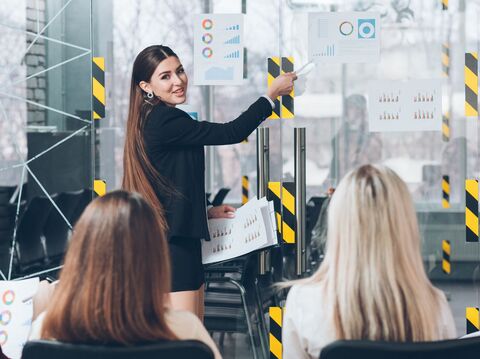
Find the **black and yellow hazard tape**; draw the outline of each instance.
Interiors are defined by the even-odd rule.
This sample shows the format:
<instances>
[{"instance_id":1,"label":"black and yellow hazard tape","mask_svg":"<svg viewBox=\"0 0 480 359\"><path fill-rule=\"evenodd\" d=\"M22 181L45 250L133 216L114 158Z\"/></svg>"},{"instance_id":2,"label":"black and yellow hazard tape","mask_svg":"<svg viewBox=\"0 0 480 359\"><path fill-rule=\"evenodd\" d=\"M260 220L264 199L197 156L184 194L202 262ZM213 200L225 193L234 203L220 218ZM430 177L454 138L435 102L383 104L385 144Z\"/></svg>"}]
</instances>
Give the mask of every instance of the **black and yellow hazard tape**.
<instances>
[{"instance_id":1,"label":"black and yellow hazard tape","mask_svg":"<svg viewBox=\"0 0 480 359\"><path fill-rule=\"evenodd\" d=\"M282 218L281 213L282 209L281 200L281 182L268 182L267 200L273 201L276 221L277 233L277 239L280 244L281 241Z\"/></svg>"},{"instance_id":2,"label":"black and yellow hazard tape","mask_svg":"<svg viewBox=\"0 0 480 359\"><path fill-rule=\"evenodd\" d=\"M448 10L449 0L441 0L442 2L442 10Z\"/></svg>"},{"instance_id":3,"label":"black and yellow hazard tape","mask_svg":"<svg viewBox=\"0 0 480 359\"><path fill-rule=\"evenodd\" d=\"M448 42L446 42L442 44L442 53L441 57L442 61L442 73L444 77L448 77L450 73L450 46Z\"/></svg>"},{"instance_id":4,"label":"black and yellow hazard tape","mask_svg":"<svg viewBox=\"0 0 480 359\"><path fill-rule=\"evenodd\" d=\"M283 308L279 307L269 307L269 326L270 330L269 333L269 337L270 359L281 359L283 355L282 336Z\"/></svg>"},{"instance_id":5,"label":"black and yellow hazard tape","mask_svg":"<svg viewBox=\"0 0 480 359\"><path fill-rule=\"evenodd\" d=\"M450 134L451 136L450 129L450 114L451 113L447 112L442 116L442 138L444 142L448 142L450 139Z\"/></svg>"},{"instance_id":6,"label":"black and yellow hazard tape","mask_svg":"<svg viewBox=\"0 0 480 359\"><path fill-rule=\"evenodd\" d=\"M284 182L282 185L282 239L284 243L291 244L295 244L296 233L295 204L295 182Z\"/></svg>"},{"instance_id":7,"label":"black and yellow hazard tape","mask_svg":"<svg viewBox=\"0 0 480 359\"><path fill-rule=\"evenodd\" d=\"M96 195L101 196L105 195L107 191L107 188L106 181L98 179L95 179L94 181L93 188Z\"/></svg>"},{"instance_id":8,"label":"black and yellow hazard tape","mask_svg":"<svg viewBox=\"0 0 480 359\"><path fill-rule=\"evenodd\" d=\"M478 199L479 197L478 180L474 179L465 179L465 199L466 203L465 212L466 242L478 242L479 240L478 232L479 228L478 209L479 211Z\"/></svg>"},{"instance_id":9,"label":"black and yellow hazard tape","mask_svg":"<svg viewBox=\"0 0 480 359\"><path fill-rule=\"evenodd\" d=\"M268 73L267 78L268 87L270 87L273 80L281 74L294 71L294 61L293 57L272 57L267 59L267 69ZM294 89L289 93L289 94L276 99L274 102L275 106L269 119L280 119L278 118L290 119L294 118Z\"/></svg>"},{"instance_id":10,"label":"black and yellow hazard tape","mask_svg":"<svg viewBox=\"0 0 480 359\"><path fill-rule=\"evenodd\" d=\"M104 57L93 57L92 68L92 93L93 115L93 119L100 119L105 117L106 96L105 83L105 62Z\"/></svg>"},{"instance_id":11,"label":"black and yellow hazard tape","mask_svg":"<svg viewBox=\"0 0 480 359\"><path fill-rule=\"evenodd\" d=\"M449 176L447 175L443 175L442 178L442 207L445 208L450 208L450 185Z\"/></svg>"},{"instance_id":12,"label":"black and yellow hazard tape","mask_svg":"<svg viewBox=\"0 0 480 359\"><path fill-rule=\"evenodd\" d=\"M464 69L465 81L465 116L471 116L478 117L478 57L477 52L471 52L469 53L465 53L465 65Z\"/></svg>"},{"instance_id":13,"label":"black and yellow hazard tape","mask_svg":"<svg viewBox=\"0 0 480 359\"><path fill-rule=\"evenodd\" d=\"M479 308L477 307L467 307L466 310L466 334L470 334L476 332L480 330L479 317Z\"/></svg>"},{"instance_id":14,"label":"black and yellow hazard tape","mask_svg":"<svg viewBox=\"0 0 480 359\"><path fill-rule=\"evenodd\" d=\"M279 57L272 57L267 59L267 72L268 70L267 79L267 84L270 89L271 84L275 78L279 76L281 72L281 65ZM271 115L268 119L279 119L281 115L281 107L280 98L274 100L275 105Z\"/></svg>"},{"instance_id":15,"label":"black and yellow hazard tape","mask_svg":"<svg viewBox=\"0 0 480 359\"><path fill-rule=\"evenodd\" d=\"M448 240L443 240L442 243L442 271L446 274L450 274L451 272L451 260L450 262L451 248L450 241Z\"/></svg>"},{"instance_id":16,"label":"black and yellow hazard tape","mask_svg":"<svg viewBox=\"0 0 480 359\"><path fill-rule=\"evenodd\" d=\"M285 119L290 119L294 118L294 89L287 95L282 96L281 108L281 117ZM294 62L293 57L282 57L282 67L281 69L282 73L293 72L294 70Z\"/></svg>"},{"instance_id":17,"label":"black and yellow hazard tape","mask_svg":"<svg viewBox=\"0 0 480 359\"><path fill-rule=\"evenodd\" d=\"M248 176L242 176L242 204L246 204L248 202L249 198L249 180Z\"/></svg>"}]
</instances>

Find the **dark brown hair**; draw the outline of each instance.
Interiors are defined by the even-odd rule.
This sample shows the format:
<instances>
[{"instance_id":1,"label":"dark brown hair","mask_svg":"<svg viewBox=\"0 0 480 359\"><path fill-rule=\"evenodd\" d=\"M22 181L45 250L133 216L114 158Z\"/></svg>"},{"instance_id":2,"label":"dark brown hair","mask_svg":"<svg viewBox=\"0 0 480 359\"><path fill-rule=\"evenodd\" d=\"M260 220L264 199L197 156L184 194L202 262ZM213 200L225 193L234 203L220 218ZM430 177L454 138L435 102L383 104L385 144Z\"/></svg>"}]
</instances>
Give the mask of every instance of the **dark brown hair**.
<instances>
[{"instance_id":1,"label":"dark brown hair","mask_svg":"<svg viewBox=\"0 0 480 359\"><path fill-rule=\"evenodd\" d=\"M70 246L66 255L64 268L42 326L41 338L78 343L119 343L123 345L156 341L160 339L176 339L167 325L165 315L170 287L170 265L164 223L159 216L140 195L121 191L113 191L93 201L86 209L75 226Z\"/></svg>"},{"instance_id":2,"label":"dark brown hair","mask_svg":"<svg viewBox=\"0 0 480 359\"><path fill-rule=\"evenodd\" d=\"M140 82L144 81L149 82L156 68L162 61L171 56L178 57L170 48L162 45L155 45L146 48L138 54L134 62L130 90L130 99L124 150L124 172L122 184L122 188L129 191L134 191L142 194L145 199L158 213L163 214L163 209L159 200L158 195L165 199L175 193L173 187L158 172L149 160L146 153L143 132L146 119L153 106L157 104L160 100L156 97L148 99L145 92L139 86Z\"/></svg>"}]
</instances>

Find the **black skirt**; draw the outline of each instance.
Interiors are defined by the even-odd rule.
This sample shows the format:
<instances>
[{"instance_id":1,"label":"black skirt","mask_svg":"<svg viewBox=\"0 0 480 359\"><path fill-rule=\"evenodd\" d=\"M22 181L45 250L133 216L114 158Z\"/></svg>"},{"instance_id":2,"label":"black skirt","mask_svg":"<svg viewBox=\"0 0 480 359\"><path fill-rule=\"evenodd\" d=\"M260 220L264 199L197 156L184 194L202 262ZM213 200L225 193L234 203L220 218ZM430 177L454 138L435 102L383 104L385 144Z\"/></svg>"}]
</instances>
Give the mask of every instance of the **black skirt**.
<instances>
[{"instance_id":1,"label":"black skirt","mask_svg":"<svg viewBox=\"0 0 480 359\"><path fill-rule=\"evenodd\" d=\"M168 243L170 252L172 279L172 292L189 291L198 290L205 281L204 270L202 262L201 245L201 241L199 238L177 237L170 238Z\"/></svg>"}]
</instances>

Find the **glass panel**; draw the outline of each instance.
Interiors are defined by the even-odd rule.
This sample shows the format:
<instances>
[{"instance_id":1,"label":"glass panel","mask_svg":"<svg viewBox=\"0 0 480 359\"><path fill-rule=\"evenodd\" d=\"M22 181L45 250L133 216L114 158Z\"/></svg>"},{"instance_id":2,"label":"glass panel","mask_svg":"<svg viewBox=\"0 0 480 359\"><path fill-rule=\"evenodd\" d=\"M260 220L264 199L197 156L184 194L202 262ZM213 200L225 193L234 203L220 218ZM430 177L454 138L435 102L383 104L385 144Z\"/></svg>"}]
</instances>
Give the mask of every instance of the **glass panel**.
<instances>
[{"instance_id":1,"label":"glass panel","mask_svg":"<svg viewBox=\"0 0 480 359\"><path fill-rule=\"evenodd\" d=\"M80 202L65 200L71 196L78 200L83 189L87 200L91 198L92 174L91 93L91 1L71 0L35 0L13 1L3 1L0 13L0 55L2 88L0 92L0 194L0 241L2 245L1 269L7 277L16 278L41 271L53 275L61 262L73 220L74 207ZM10 250L13 246L14 257L10 267Z\"/></svg>"},{"instance_id":2,"label":"glass panel","mask_svg":"<svg viewBox=\"0 0 480 359\"><path fill-rule=\"evenodd\" d=\"M307 33L308 12L327 11L377 11L382 14L381 59L379 64L318 64L309 76L303 94L298 93L295 100L296 116L294 121L282 120L283 179L292 178L294 152L293 147L293 127L307 127L307 200L314 196L324 196L328 187L335 187L348 171L364 163L381 163L395 170L408 185L416 205L422 240L422 252L426 268L433 283L447 293L454 313L458 334L465 334L465 306L478 306L478 291L470 282L475 275L480 253L477 243L465 243L465 178L478 178L478 122L472 118L464 118L464 52L478 50L478 4L464 2L451 6L448 12L442 12L440 4L433 2L413 1L401 3L384 1L369 4L359 1L341 1L327 5L320 1L306 3L302 1L283 1L282 54L294 56L297 67L308 61ZM450 77L442 80L443 112L450 113L450 137L448 141L442 140L442 132L418 132L374 133L368 131L368 93L371 80L442 79L441 44L450 39ZM442 270L442 243L445 239L451 242L451 273L447 274ZM450 208L442 208L442 178L445 174L450 178ZM303 87L299 80L297 87Z\"/></svg>"}]
</instances>

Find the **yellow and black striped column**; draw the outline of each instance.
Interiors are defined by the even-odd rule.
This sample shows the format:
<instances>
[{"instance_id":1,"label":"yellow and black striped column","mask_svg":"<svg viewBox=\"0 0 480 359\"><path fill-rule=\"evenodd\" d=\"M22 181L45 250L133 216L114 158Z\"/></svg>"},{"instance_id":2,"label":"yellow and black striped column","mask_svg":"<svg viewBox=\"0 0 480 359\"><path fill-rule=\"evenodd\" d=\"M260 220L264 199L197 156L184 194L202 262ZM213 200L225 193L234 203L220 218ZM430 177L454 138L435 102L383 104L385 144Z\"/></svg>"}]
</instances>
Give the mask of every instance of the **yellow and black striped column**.
<instances>
[{"instance_id":1,"label":"yellow and black striped column","mask_svg":"<svg viewBox=\"0 0 480 359\"><path fill-rule=\"evenodd\" d=\"M105 83L105 61L104 57L93 57L92 70L92 93L93 115L93 119L100 119L105 117L106 96Z\"/></svg>"},{"instance_id":2,"label":"yellow and black striped column","mask_svg":"<svg viewBox=\"0 0 480 359\"><path fill-rule=\"evenodd\" d=\"M267 72L268 70L267 81L268 86L270 89L271 84L275 78L279 76L281 72L281 65L279 57L272 57L267 59ZM269 119L279 119L281 115L281 108L280 97L274 100L275 106Z\"/></svg>"},{"instance_id":3,"label":"yellow and black striped column","mask_svg":"<svg viewBox=\"0 0 480 359\"><path fill-rule=\"evenodd\" d=\"M268 182L267 200L273 201L276 221L277 226L277 237L278 243L281 243L282 218L281 213L282 209L281 198L281 182Z\"/></svg>"},{"instance_id":4,"label":"yellow and black striped column","mask_svg":"<svg viewBox=\"0 0 480 359\"><path fill-rule=\"evenodd\" d=\"M467 307L466 310L466 334L470 334L476 332L480 330L479 317L479 308L477 307Z\"/></svg>"},{"instance_id":5,"label":"yellow and black striped column","mask_svg":"<svg viewBox=\"0 0 480 359\"><path fill-rule=\"evenodd\" d=\"M269 307L269 326L270 328L269 337L270 359L280 359L283 357L282 334L283 310L281 307Z\"/></svg>"},{"instance_id":6,"label":"yellow and black striped column","mask_svg":"<svg viewBox=\"0 0 480 359\"><path fill-rule=\"evenodd\" d=\"M247 203L249 199L249 180L248 176L242 176L242 205Z\"/></svg>"},{"instance_id":7,"label":"yellow and black striped column","mask_svg":"<svg viewBox=\"0 0 480 359\"><path fill-rule=\"evenodd\" d=\"M441 0L442 2L442 10L448 10L449 0Z\"/></svg>"},{"instance_id":8,"label":"yellow and black striped column","mask_svg":"<svg viewBox=\"0 0 480 359\"><path fill-rule=\"evenodd\" d=\"M294 118L294 89L292 89L291 93L282 97L281 110L281 117L285 119L290 119ZM293 72L294 70L294 61L293 57L282 57L282 73Z\"/></svg>"},{"instance_id":9,"label":"yellow and black striped column","mask_svg":"<svg viewBox=\"0 0 480 359\"><path fill-rule=\"evenodd\" d=\"M449 77L450 71L450 46L448 42L446 42L442 44L442 73L444 77Z\"/></svg>"},{"instance_id":10,"label":"yellow and black striped column","mask_svg":"<svg viewBox=\"0 0 480 359\"><path fill-rule=\"evenodd\" d=\"M465 198L466 202L465 213L466 237L466 242L479 242L479 225L478 212L479 208L478 203L479 193L478 184L478 180L474 179L465 179Z\"/></svg>"},{"instance_id":11,"label":"yellow and black striped column","mask_svg":"<svg viewBox=\"0 0 480 359\"><path fill-rule=\"evenodd\" d=\"M442 243L442 269L445 274L450 274L451 272L451 260L450 262L451 248L450 241L448 240L443 240Z\"/></svg>"},{"instance_id":12,"label":"yellow and black striped column","mask_svg":"<svg viewBox=\"0 0 480 359\"><path fill-rule=\"evenodd\" d=\"M295 182L284 182L282 185L282 238L284 243L291 244L295 244L296 233L295 206Z\"/></svg>"},{"instance_id":13,"label":"yellow and black striped column","mask_svg":"<svg viewBox=\"0 0 480 359\"><path fill-rule=\"evenodd\" d=\"M449 176L447 175L443 175L442 178L442 207L445 208L450 208L450 185Z\"/></svg>"},{"instance_id":14,"label":"yellow and black striped column","mask_svg":"<svg viewBox=\"0 0 480 359\"><path fill-rule=\"evenodd\" d=\"M447 112L442 116L442 138L444 142L448 142L450 139L451 134L450 131L450 114L451 113Z\"/></svg>"},{"instance_id":15,"label":"yellow and black striped column","mask_svg":"<svg viewBox=\"0 0 480 359\"><path fill-rule=\"evenodd\" d=\"M465 65L464 69L465 81L465 116L471 116L478 117L478 57L477 52L471 52L469 53L465 53Z\"/></svg>"},{"instance_id":16,"label":"yellow and black striped column","mask_svg":"<svg viewBox=\"0 0 480 359\"><path fill-rule=\"evenodd\" d=\"M98 179L95 179L94 182L93 187L94 191L97 196L102 196L106 194L107 190L107 188L106 181Z\"/></svg>"}]
</instances>

